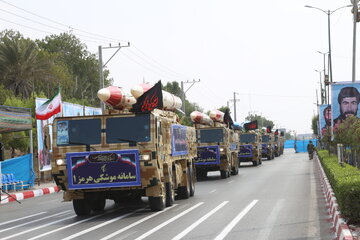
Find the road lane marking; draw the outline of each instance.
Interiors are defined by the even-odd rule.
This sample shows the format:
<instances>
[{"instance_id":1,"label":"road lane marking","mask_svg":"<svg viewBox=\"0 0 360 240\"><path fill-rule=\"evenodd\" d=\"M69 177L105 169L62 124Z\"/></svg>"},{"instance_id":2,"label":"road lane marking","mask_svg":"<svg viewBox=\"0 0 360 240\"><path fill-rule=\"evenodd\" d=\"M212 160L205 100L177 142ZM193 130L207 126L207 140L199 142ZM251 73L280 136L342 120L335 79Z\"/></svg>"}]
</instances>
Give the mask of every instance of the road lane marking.
<instances>
[{"instance_id":1,"label":"road lane marking","mask_svg":"<svg viewBox=\"0 0 360 240\"><path fill-rule=\"evenodd\" d=\"M32 238L26 240L32 240L37 239L42 237L53 233L71 227L75 225L77 225L84 222L97 218L106 214L108 214L113 212L116 210L112 210L92 217L87 218L83 220L78 221L74 223L66 225L66 226L58 228L54 230L47 232L44 233L36 236Z\"/></svg>"},{"instance_id":2,"label":"road lane marking","mask_svg":"<svg viewBox=\"0 0 360 240\"><path fill-rule=\"evenodd\" d=\"M199 202L198 204L194 205L195 206L189 208L181 213L170 219L164 222L156 227L145 233L139 237L134 240L140 240L145 238L155 232L162 228L168 224L172 222L186 214L191 211L203 204L205 202Z\"/></svg>"},{"instance_id":3,"label":"road lane marking","mask_svg":"<svg viewBox=\"0 0 360 240\"><path fill-rule=\"evenodd\" d=\"M43 214L48 213L46 212L42 212L38 213L35 214L31 215L30 215L23 217L12 220L11 220L4 222L0 223L0 226L5 225L9 223L15 222L18 221L32 217Z\"/></svg>"},{"instance_id":4,"label":"road lane marking","mask_svg":"<svg viewBox=\"0 0 360 240\"><path fill-rule=\"evenodd\" d=\"M4 238L1 238L1 240L7 240L7 239L15 237L32 231L38 230L38 229L46 227L57 223L60 222L76 217L76 215L71 215L71 216L55 221L49 223L36 227L29 229L25 231L21 232L8 236Z\"/></svg>"},{"instance_id":5,"label":"road lane marking","mask_svg":"<svg viewBox=\"0 0 360 240\"><path fill-rule=\"evenodd\" d=\"M63 240L69 240L77 237L87 233L104 226L112 223L119 220L129 216L138 212L146 209L147 208L142 208L134 211L120 216L107 221L92 227L84 230L75 234L74 234L62 239Z\"/></svg>"},{"instance_id":6,"label":"road lane marking","mask_svg":"<svg viewBox=\"0 0 360 240\"><path fill-rule=\"evenodd\" d=\"M213 193L217 191L216 189L213 190L208 193Z\"/></svg>"},{"instance_id":7,"label":"road lane marking","mask_svg":"<svg viewBox=\"0 0 360 240\"><path fill-rule=\"evenodd\" d=\"M186 235L196 227L200 224L217 211L227 204L230 201L225 201L223 202L215 208L199 219L194 223L188 227L172 239L173 240L178 240L182 238Z\"/></svg>"},{"instance_id":8,"label":"road lane marking","mask_svg":"<svg viewBox=\"0 0 360 240\"><path fill-rule=\"evenodd\" d=\"M230 180L232 181L227 182L228 184L234 182L234 180Z\"/></svg>"},{"instance_id":9,"label":"road lane marking","mask_svg":"<svg viewBox=\"0 0 360 240\"><path fill-rule=\"evenodd\" d=\"M24 223L17 225L15 225L15 226L0 230L0 233L3 232L16 228L27 225L46 219L60 215L67 214L69 214L70 210L69 210L59 213L51 215L41 218L34 220Z\"/></svg>"},{"instance_id":10,"label":"road lane marking","mask_svg":"<svg viewBox=\"0 0 360 240\"><path fill-rule=\"evenodd\" d=\"M258 201L259 200L253 200L250 204L237 215L223 230L215 239L216 240L220 240L224 239L227 235L238 222L253 208Z\"/></svg>"},{"instance_id":11,"label":"road lane marking","mask_svg":"<svg viewBox=\"0 0 360 240\"><path fill-rule=\"evenodd\" d=\"M173 206L165 208L163 211L160 211L152 214L140 220L129 225L128 226L121 229L102 238L99 240L106 240L111 238L133 227L143 222L160 214L176 206L178 204L174 204Z\"/></svg>"},{"instance_id":12,"label":"road lane marking","mask_svg":"<svg viewBox=\"0 0 360 240\"><path fill-rule=\"evenodd\" d=\"M257 240L260 240L269 239L270 234L272 230L275 225L275 221L280 211L283 207L285 202L285 199L281 199L279 200L278 200L275 206L268 217L266 219L265 224L265 228L262 230L260 232L257 238Z\"/></svg>"}]
</instances>

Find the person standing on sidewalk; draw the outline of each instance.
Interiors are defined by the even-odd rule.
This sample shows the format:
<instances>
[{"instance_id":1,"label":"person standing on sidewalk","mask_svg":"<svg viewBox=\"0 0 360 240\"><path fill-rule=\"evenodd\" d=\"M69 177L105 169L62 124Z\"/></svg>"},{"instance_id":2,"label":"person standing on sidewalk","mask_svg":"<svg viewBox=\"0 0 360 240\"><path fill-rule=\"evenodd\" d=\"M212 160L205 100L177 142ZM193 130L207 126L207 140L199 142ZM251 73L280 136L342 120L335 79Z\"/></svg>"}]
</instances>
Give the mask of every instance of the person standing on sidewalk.
<instances>
[{"instance_id":1,"label":"person standing on sidewalk","mask_svg":"<svg viewBox=\"0 0 360 240\"><path fill-rule=\"evenodd\" d=\"M313 155L315 150L315 146L313 144L311 140L310 140L308 145L307 146L307 151L309 155L309 160L312 160L313 159Z\"/></svg>"}]
</instances>

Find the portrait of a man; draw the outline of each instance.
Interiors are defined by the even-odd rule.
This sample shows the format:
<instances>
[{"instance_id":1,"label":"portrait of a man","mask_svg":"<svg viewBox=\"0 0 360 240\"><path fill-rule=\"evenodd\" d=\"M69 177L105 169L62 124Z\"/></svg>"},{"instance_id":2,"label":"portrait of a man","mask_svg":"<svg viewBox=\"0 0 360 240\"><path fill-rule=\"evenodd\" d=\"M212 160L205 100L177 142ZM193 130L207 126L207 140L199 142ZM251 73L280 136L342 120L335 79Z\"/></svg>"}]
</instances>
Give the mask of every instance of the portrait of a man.
<instances>
[{"instance_id":1,"label":"portrait of a man","mask_svg":"<svg viewBox=\"0 0 360 240\"><path fill-rule=\"evenodd\" d=\"M360 102L359 83L355 83L353 84L335 84L333 87L333 99L332 97L333 111L332 115L333 117L333 125L335 131L343 121L347 118L351 116L357 116L358 112L358 106Z\"/></svg>"},{"instance_id":2,"label":"portrait of a man","mask_svg":"<svg viewBox=\"0 0 360 240\"><path fill-rule=\"evenodd\" d=\"M321 135L324 136L329 128L331 127L331 105L321 105L320 108L320 113Z\"/></svg>"}]
</instances>

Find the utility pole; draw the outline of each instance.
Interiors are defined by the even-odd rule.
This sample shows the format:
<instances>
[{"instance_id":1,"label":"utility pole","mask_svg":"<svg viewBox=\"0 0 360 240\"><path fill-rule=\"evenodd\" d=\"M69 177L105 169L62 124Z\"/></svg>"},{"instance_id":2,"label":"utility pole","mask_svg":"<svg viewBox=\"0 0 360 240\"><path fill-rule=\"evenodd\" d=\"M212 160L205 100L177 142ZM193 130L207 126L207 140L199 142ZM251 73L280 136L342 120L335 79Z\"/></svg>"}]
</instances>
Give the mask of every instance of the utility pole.
<instances>
[{"instance_id":1,"label":"utility pole","mask_svg":"<svg viewBox=\"0 0 360 240\"><path fill-rule=\"evenodd\" d=\"M356 25L358 21L358 0L351 0L351 2L353 5L353 10L352 8L353 14L353 18L354 22L353 27L353 51L352 68L352 82L355 82L356 74Z\"/></svg>"},{"instance_id":2,"label":"utility pole","mask_svg":"<svg viewBox=\"0 0 360 240\"><path fill-rule=\"evenodd\" d=\"M127 45L121 45L119 42L118 46L111 46L111 44L110 43L109 47L103 47L100 45L98 46L99 56L99 85L100 89L104 88L104 80L103 69L122 47L130 47L130 43L129 41ZM102 50L105 49L110 49L113 48L117 48L117 50L115 52L109 59L104 65L103 63L102 54ZM105 108L105 104L100 100L100 106L102 110L102 113L104 113Z\"/></svg>"},{"instance_id":3,"label":"utility pole","mask_svg":"<svg viewBox=\"0 0 360 240\"><path fill-rule=\"evenodd\" d=\"M236 122L237 121L236 112L236 102L240 102L240 99L236 99L236 94L239 94L235 92L233 94L233 99L229 100L234 102L234 121Z\"/></svg>"},{"instance_id":4,"label":"utility pole","mask_svg":"<svg viewBox=\"0 0 360 240\"><path fill-rule=\"evenodd\" d=\"M200 82L200 79L196 80L192 80L192 81L187 80L186 82L181 81L182 98L182 112L183 110L185 117L186 115L185 101L186 93L195 83ZM191 83L191 85L185 92L184 90L184 83Z\"/></svg>"}]
</instances>

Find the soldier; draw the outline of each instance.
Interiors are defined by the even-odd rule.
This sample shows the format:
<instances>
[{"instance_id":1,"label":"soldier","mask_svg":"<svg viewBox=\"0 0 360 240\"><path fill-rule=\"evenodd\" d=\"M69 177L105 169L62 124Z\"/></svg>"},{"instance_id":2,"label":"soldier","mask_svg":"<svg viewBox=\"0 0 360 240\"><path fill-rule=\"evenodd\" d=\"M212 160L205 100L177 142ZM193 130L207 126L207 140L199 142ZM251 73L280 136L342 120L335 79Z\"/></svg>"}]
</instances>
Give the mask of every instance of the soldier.
<instances>
[{"instance_id":1,"label":"soldier","mask_svg":"<svg viewBox=\"0 0 360 240\"><path fill-rule=\"evenodd\" d=\"M307 151L309 155L309 160L312 160L313 159L313 155L315 148L315 147L310 139L308 146L307 144Z\"/></svg>"}]
</instances>

